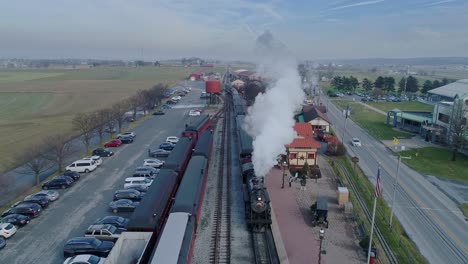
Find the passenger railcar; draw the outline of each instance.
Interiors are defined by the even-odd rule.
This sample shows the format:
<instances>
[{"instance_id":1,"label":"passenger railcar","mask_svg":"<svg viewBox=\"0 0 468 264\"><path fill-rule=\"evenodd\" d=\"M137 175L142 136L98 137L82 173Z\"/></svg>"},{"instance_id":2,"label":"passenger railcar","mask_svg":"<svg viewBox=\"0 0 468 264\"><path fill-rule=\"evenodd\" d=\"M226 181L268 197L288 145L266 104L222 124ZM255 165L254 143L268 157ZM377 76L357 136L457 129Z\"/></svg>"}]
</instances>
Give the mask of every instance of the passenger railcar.
<instances>
[{"instance_id":1,"label":"passenger railcar","mask_svg":"<svg viewBox=\"0 0 468 264\"><path fill-rule=\"evenodd\" d=\"M165 263L169 264L173 263L182 264L191 263L191 261L193 250L193 243L196 231L195 216L184 212L176 212L170 214L165 226L157 247L155 249L151 259L151 264L156 264Z\"/></svg>"},{"instance_id":2,"label":"passenger railcar","mask_svg":"<svg viewBox=\"0 0 468 264\"><path fill-rule=\"evenodd\" d=\"M207 168L207 159L203 156L193 156L190 161L183 176L172 205L170 211L169 217L164 227L164 229L151 258L151 263L190 263L193 250L193 244L195 240L195 232L203 198L206 180Z\"/></svg>"},{"instance_id":3,"label":"passenger railcar","mask_svg":"<svg viewBox=\"0 0 468 264\"><path fill-rule=\"evenodd\" d=\"M188 124L184 125L186 126L184 131L182 134L183 137L189 137L197 139L201 133L209 128L211 124L211 120L209 116L210 115L204 114L199 116L191 118L191 120Z\"/></svg>"},{"instance_id":4,"label":"passenger railcar","mask_svg":"<svg viewBox=\"0 0 468 264\"><path fill-rule=\"evenodd\" d=\"M202 132L196 143L192 156L203 156L209 160L211 155L212 150L213 136L213 132L211 131L205 130L207 131Z\"/></svg>"},{"instance_id":5,"label":"passenger railcar","mask_svg":"<svg viewBox=\"0 0 468 264\"><path fill-rule=\"evenodd\" d=\"M179 173L183 173L190 159L193 147L196 141L196 138L183 137L185 138L180 138L178 142L167 158L163 167L165 169L171 169Z\"/></svg>"},{"instance_id":6,"label":"passenger railcar","mask_svg":"<svg viewBox=\"0 0 468 264\"><path fill-rule=\"evenodd\" d=\"M145 251L142 256L142 260L148 260L151 255L151 250L154 246L160 233L161 233L164 222L168 214L172 199L175 193L176 187L179 180L178 175L174 170L161 169L158 175L154 180L147 192L144 199L140 203L131 216L127 228L127 232L151 232L152 234L149 242L147 248L149 248L148 252Z\"/></svg>"},{"instance_id":7,"label":"passenger railcar","mask_svg":"<svg viewBox=\"0 0 468 264\"><path fill-rule=\"evenodd\" d=\"M239 114L236 118L237 130L239 145L239 155L241 162L241 164L252 161L251 160L251 158L253 150L253 140L251 136L242 128L242 124L244 123L245 116Z\"/></svg>"}]
</instances>

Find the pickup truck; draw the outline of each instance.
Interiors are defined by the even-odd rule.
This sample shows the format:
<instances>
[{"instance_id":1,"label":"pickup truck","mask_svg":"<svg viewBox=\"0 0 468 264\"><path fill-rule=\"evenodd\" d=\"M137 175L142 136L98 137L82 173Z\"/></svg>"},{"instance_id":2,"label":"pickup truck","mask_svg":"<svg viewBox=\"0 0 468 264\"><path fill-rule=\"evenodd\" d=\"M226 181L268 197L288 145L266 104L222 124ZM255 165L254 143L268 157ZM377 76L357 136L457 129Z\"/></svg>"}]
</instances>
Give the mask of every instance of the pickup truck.
<instances>
[{"instance_id":1,"label":"pickup truck","mask_svg":"<svg viewBox=\"0 0 468 264\"><path fill-rule=\"evenodd\" d=\"M85 237L93 237L98 239L101 240L113 241L114 242L118 239L120 235L124 230L125 229L120 229L112 225L108 224L100 224L96 225L91 225L85 233Z\"/></svg>"}]
</instances>

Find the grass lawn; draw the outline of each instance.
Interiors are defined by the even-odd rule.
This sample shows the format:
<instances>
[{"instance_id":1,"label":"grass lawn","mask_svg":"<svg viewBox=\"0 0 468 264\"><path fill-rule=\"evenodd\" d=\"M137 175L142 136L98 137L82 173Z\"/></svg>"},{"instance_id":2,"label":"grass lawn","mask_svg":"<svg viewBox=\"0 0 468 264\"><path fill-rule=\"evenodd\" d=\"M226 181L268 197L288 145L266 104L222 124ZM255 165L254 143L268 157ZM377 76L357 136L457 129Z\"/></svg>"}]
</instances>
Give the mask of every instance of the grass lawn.
<instances>
[{"instance_id":1,"label":"grass lawn","mask_svg":"<svg viewBox=\"0 0 468 264\"><path fill-rule=\"evenodd\" d=\"M353 121L357 123L363 128L371 135L377 139L382 140L390 140L395 137L402 138L408 138L412 137L412 134L398 131L389 126L385 124L386 118L385 116L370 109L356 102L355 102L337 100L333 102L339 107L343 109L349 104L352 112L350 117Z\"/></svg>"},{"instance_id":2,"label":"grass lawn","mask_svg":"<svg viewBox=\"0 0 468 264\"><path fill-rule=\"evenodd\" d=\"M467 171L468 165L468 157L461 154L458 154L455 162L451 161L452 151L447 149L431 147L422 148L413 150L403 151L400 155L407 156L411 156L413 159L402 159L405 164L418 171L424 174L436 176L452 180L457 180L463 182L468 183L468 175Z\"/></svg>"},{"instance_id":3,"label":"grass lawn","mask_svg":"<svg viewBox=\"0 0 468 264\"><path fill-rule=\"evenodd\" d=\"M413 102L367 102L368 105L375 107L385 112L387 112L391 110L392 109L397 108L403 111L413 111L428 112L432 112L433 106L428 104L426 104L419 102L411 101Z\"/></svg>"},{"instance_id":4,"label":"grass lawn","mask_svg":"<svg viewBox=\"0 0 468 264\"><path fill-rule=\"evenodd\" d=\"M460 208L465 216L466 217L468 217L468 203L463 204L459 205Z\"/></svg>"}]
</instances>

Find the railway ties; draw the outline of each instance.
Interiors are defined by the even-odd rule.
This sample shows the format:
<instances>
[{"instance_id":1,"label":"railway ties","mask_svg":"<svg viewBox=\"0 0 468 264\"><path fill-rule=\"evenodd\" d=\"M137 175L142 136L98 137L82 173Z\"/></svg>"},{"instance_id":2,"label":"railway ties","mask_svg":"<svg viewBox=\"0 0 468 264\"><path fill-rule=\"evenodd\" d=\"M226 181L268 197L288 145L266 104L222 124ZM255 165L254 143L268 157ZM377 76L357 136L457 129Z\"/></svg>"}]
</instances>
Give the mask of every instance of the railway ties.
<instances>
[{"instance_id":1,"label":"railway ties","mask_svg":"<svg viewBox=\"0 0 468 264\"><path fill-rule=\"evenodd\" d=\"M212 228L209 263L231 263L231 164L231 139L229 135L231 128L231 118L229 102L225 101L224 104L224 115L222 133L222 143L220 149L217 183L216 198L214 204L214 214L212 220ZM217 118L221 117L221 110Z\"/></svg>"}]
</instances>

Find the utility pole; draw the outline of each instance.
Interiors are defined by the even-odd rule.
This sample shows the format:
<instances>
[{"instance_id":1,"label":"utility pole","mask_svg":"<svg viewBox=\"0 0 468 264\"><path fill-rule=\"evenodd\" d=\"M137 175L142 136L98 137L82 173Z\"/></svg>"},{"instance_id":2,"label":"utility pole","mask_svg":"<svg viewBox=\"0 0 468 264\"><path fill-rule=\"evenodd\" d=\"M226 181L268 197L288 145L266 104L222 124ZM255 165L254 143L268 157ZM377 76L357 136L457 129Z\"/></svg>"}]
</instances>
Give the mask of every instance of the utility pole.
<instances>
[{"instance_id":1,"label":"utility pole","mask_svg":"<svg viewBox=\"0 0 468 264\"><path fill-rule=\"evenodd\" d=\"M394 208L395 204L394 204L396 192L396 189L398 185L399 170L400 170L401 159L411 159L411 157L404 157L400 155L398 156L397 169L395 180L393 186L393 190L391 206L391 214L389 222L389 226L392 227L392 223L393 217Z\"/></svg>"}]
</instances>

